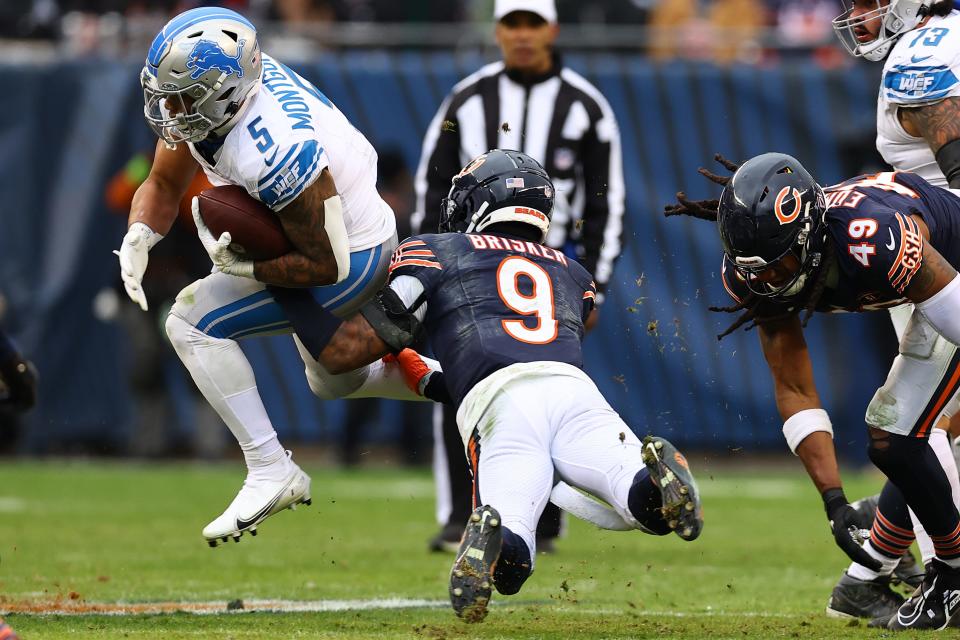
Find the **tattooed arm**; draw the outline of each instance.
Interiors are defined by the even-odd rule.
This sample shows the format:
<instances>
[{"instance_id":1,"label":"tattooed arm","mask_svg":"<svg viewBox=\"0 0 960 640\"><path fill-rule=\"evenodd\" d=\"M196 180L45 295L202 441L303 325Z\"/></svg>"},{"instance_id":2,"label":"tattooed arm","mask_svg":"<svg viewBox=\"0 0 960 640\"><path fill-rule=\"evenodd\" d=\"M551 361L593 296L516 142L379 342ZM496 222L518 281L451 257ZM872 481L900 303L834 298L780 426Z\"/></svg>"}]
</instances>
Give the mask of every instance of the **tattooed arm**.
<instances>
[{"instance_id":1,"label":"tattooed arm","mask_svg":"<svg viewBox=\"0 0 960 640\"><path fill-rule=\"evenodd\" d=\"M908 134L925 138L935 157L937 164L946 178L950 189L960 189L960 98L948 98L936 103L914 108L901 108L898 113L899 120Z\"/></svg>"},{"instance_id":2,"label":"tattooed arm","mask_svg":"<svg viewBox=\"0 0 960 640\"><path fill-rule=\"evenodd\" d=\"M333 337L321 353L318 359L327 371L334 375L354 370L377 360L391 352L390 348L386 344L376 333L370 324L363 315L359 313L340 325Z\"/></svg>"},{"instance_id":3,"label":"tattooed arm","mask_svg":"<svg viewBox=\"0 0 960 640\"><path fill-rule=\"evenodd\" d=\"M899 119L905 130L913 136L922 137L927 141L931 149L935 154L949 142L960 139L960 97L944 99L936 103L914 108L900 108L898 114Z\"/></svg>"},{"instance_id":4,"label":"tattooed arm","mask_svg":"<svg viewBox=\"0 0 960 640\"><path fill-rule=\"evenodd\" d=\"M921 266L911 281L905 292L908 299L915 303L921 303L929 299L939 292L957 276L957 272L943 256L931 245L925 242L923 246Z\"/></svg>"},{"instance_id":5,"label":"tattooed arm","mask_svg":"<svg viewBox=\"0 0 960 640\"><path fill-rule=\"evenodd\" d=\"M324 201L338 194L330 170L324 169L319 178L278 214L285 232L296 250L274 259L254 262L254 275L257 280L265 283L289 287L306 287L336 284L338 273L337 263L325 229Z\"/></svg>"}]
</instances>

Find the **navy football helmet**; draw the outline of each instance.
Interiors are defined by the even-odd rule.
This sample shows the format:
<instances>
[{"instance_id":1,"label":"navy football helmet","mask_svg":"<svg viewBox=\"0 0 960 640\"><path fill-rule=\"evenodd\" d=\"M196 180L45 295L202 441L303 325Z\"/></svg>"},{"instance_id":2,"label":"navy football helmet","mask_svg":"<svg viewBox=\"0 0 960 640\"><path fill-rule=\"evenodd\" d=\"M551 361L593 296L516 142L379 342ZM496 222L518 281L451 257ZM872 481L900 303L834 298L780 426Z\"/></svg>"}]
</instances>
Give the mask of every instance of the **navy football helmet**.
<instances>
[{"instance_id":1,"label":"navy football helmet","mask_svg":"<svg viewBox=\"0 0 960 640\"><path fill-rule=\"evenodd\" d=\"M739 167L723 190L719 203L717 220L724 253L752 292L765 297L790 298L801 292L810 274L819 266L827 232L824 217L826 206L823 190L805 168L793 157L778 153L767 153L750 159ZM777 284L759 282L756 276L793 252L801 265L790 280Z\"/></svg>"},{"instance_id":2,"label":"navy football helmet","mask_svg":"<svg viewBox=\"0 0 960 640\"><path fill-rule=\"evenodd\" d=\"M540 243L545 240L549 227L554 201L554 187L544 168L533 158L519 151L494 149L475 158L452 179L452 186L447 197L443 199L438 232L478 232L496 223L515 222L531 225L540 231Z\"/></svg>"}]
</instances>

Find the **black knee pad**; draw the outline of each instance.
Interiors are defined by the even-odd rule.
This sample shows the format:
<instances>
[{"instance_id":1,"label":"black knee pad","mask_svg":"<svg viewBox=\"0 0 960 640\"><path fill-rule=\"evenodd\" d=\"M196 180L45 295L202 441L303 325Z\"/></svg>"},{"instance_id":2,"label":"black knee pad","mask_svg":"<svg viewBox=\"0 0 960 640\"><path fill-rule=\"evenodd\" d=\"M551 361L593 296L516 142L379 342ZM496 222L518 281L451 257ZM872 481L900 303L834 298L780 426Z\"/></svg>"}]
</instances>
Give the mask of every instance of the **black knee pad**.
<instances>
[{"instance_id":1,"label":"black knee pad","mask_svg":"<svg viewBox=\"0 0 960 640\"><path fill-rule=\"evenodd\" d=\"M920 438L889 433L872 427L869 431L868 455L871 461L892 480L903 471L911 468L919 462L918 458L923 456L928 448L925 438Z\"/></svg>"}]
</instances>

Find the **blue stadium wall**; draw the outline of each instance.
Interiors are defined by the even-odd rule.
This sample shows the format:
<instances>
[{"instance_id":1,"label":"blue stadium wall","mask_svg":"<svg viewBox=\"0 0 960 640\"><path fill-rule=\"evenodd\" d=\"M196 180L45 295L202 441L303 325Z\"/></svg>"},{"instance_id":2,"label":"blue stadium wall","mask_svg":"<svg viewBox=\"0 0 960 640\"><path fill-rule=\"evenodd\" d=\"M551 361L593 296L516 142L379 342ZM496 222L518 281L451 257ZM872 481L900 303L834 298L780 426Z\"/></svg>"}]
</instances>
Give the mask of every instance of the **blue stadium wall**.
<instances>
[{"instance_id":1,"label":"blue stadium wall","mask_svg":"<svg viewBox=\"0 0 960 640\"><path fill-rule=\"evenodd\" d=\"M708 305L728 302L718 278L720 253L713 225L697 220L663 218L661 210L681 189L694 198L716 197L718 190L695 173L717 150L736 160L773 149L797 155L826 184L857 171L872 151L877 68L868 64L828 70L803 61L768 67L723 68L678 62L658 65L634 56L584 55L565 60L603 90L617 115L622 134L627 197L623 255L618 261L599 329L586 339L586 367L611 403L638 434L657 431L688 447L716 450L785 450L768 375L753 331L715 339L733 318L707 311ZM137 65L100 61L44 66L0 66L5 118L0 128L0 217L0 290L9 302L5 324L40 367L42 405L27 418L25 449L43 452L62 439L125 438L137 412L130 395L128 342L116 324L96 318L93 301L99 291L118 285L116 261L111 254L123 235L124 220L105 211L104 184L133 154L151 146L151 134L143 122ZM413 169L419 158L421 139L442 98L457 80L486 62L478 56L375 52L325 55L313 64L291 65L318 86L381 149L398 149ZM862 456L864 408L883 378L896 346L885 313L814 319L807 332L822 397L833 418L839 447L849 456ZM342 429L343 402L322 404L310 395L291 339L283 337L245 343L270 412L282 436L303 441L324 441ZM398 427L385 417L370 435L384 441L394 437Z\"/></svg>"}]
</instances>

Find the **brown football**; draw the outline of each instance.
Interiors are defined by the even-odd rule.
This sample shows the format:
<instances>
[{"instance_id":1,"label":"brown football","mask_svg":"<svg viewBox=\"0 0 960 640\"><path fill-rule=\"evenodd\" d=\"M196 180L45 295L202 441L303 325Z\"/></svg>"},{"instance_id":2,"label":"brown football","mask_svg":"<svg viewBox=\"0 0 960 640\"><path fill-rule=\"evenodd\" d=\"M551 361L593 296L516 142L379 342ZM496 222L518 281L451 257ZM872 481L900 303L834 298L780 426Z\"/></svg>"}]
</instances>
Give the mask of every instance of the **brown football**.
<instances>
[{"instance_id":1,"label":"brown football","mask_svg":"<svg viewBox=\"0 0 960 640\"><path fill-rule=\"evenodd\" d=\"M255 260L269 260L288 253L295 248L285 234L277 214L260 201L250 196L242 187L230 185L206 189L199 194L199 211L203 220L215 238L219 238L223 232L229 231L232 238L231 249L248 259Z\"/></svg>"}]
</instances>

